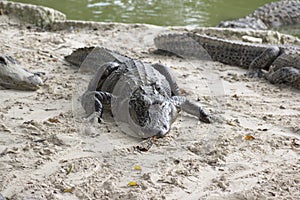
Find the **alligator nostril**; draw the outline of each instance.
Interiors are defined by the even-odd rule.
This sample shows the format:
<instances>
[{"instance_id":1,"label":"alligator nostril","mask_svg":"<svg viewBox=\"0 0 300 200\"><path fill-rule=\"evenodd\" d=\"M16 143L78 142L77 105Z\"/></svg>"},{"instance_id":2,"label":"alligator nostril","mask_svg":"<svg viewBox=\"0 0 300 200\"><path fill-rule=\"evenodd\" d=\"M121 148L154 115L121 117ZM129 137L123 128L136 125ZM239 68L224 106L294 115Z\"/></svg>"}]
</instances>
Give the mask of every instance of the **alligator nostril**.
<instances>
[{"instance_id":1,"label":"alligator nostril","mask_svg":"<svg viewBox=\"0 0 300 200\"><path fill-rule=\"evenodd\" d=\"M167 125L163 125L163 129L167 131L168 130L168 126Z\"/></svg>"},{"instance_id":2,"label":"alligator nostril","mask_svg":"<svg viewBox=\"0 0 300 200\"><path fill-rule=\"evenodd\" d=\"M163 137L164 137L165 133L163 131L159 131L156 136L160 138Z\"/></svg>"}]
</instances>

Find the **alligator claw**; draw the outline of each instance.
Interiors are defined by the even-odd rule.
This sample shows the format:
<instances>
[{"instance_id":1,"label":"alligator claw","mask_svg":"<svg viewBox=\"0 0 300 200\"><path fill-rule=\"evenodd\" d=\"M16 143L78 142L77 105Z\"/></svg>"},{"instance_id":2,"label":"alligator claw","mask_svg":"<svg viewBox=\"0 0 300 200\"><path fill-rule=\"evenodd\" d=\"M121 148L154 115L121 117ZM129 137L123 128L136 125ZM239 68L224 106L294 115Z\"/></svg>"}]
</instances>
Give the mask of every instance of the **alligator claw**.
<instances>
[{"instance_id":1,"label":"alligator claw","mask_svg":"<svg viewBox=\"0 0 300 200\"><path fill-rule=\"evenodd\" d=\"M206 123L212 123L212 118L209 116L208 116L204 118L199 119L203 122Z\"/></svg>"},{"instance_id":2,"label":"alligator claw","mask_svg":"<svg viewBox=\"0 0 300 200\"><path fill-rule=\"evenodd\" d=\"M247 74L248 77L251 78L262 78L264 74L262 71L263 70L258 69L257 70L249 71Z\"/></svg>"},{"instance_id":3,"label":"alligator claw","mask_svg":"<svg viewBox=\"0 0 300 200\"><path fill-rule=\"evenodd\" d=\"M199 120L205 123L212 123L212 119L210 115L209 115L201 109L199 109Z\"/></svg>"},{"instance_id":4,"label":"alligator claw","mask_svg":"<svg viewBox=\"0 0 300 200\"><path fill-rule=\"evenodd\" d=\"M102 118L101 117L97 117L98 123L101 124L102 122Z\"/></svg>"},{"instance_id":5,"label":"alligator claw","mask_svg":"<svg viewBox=\"0 0 300 200\"><path fill-rule=\"evenodd\" d=\"M45 76L47 74L44 72L33 72L34 75L41 77L41 76Z\"/></svg>"}]
</instances>

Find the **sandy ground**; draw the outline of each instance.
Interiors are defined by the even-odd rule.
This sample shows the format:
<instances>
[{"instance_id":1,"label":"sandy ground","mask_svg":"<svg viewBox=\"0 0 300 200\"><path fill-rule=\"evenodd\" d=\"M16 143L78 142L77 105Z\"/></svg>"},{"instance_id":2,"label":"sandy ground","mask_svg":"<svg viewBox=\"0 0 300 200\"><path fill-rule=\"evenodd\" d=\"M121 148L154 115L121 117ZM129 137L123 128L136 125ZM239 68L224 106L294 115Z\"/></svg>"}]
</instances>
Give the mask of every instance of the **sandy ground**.
<instances>
[{"instance_id":1,"label":"sandy ground","mask_svg":"<svg viewBox=\"0 0 300 200\"><path fill-rule=\"evenodd\" d=\"M3 22L0 26L0 52L14 56L29 70L45 72L47 79L44 86L34 92L30 92L1 89L0 96L0 192L9 199L169 199L300 199L300 152L293 143L299 143L300 135L300 91L288 87L272 85L263 80L246 78L244 69L207 61L199 61L156 55L150 52L154 49L153 37L168 28L141 25L106 24L96 29L82 29L72 28L54 32L41 31ZM197 101L207 110L225 121L212 124L204 124L188 114L181 113L167 136L161 139L147 152L137 152L132 148L140 142L121 132L115 124L108 120L101 124L86 125L77 120L79 109L72 101L74 94L84 88L84 80L78 70L67 64L62 58L77 48L91 45L101 45L135 58L150 62L160 62L172 68L180 86L191 100Z\"/></svg>"}]
</instances>

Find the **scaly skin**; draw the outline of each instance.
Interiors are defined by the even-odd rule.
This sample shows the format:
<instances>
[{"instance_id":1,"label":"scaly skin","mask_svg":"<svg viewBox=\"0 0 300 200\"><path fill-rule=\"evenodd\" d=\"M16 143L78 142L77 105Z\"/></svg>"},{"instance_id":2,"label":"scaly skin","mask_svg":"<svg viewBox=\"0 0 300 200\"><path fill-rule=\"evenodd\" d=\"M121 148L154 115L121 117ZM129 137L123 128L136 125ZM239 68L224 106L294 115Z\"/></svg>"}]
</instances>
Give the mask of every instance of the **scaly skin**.
<instances>
[{"instance_id":1,"label":"scaly skin","mask_svg":"<svg viewBox=\"0 0 300 200\"><path fill-rule=\"evenodd\" d=\"M39 73L33 73L26 70L21 67L17 60L9 56L0 55L0 86L1 86L8 89L27 90L37 90L43 83L42 79L39 77Z\"/></svg>"},{"instance_id":2,"label":"scaly skin","mask_svg":"<svg viewBox=\"0 0 300 200\"><path fill-rule=\"evenodd\" d=\"M218 27L231 28L249 28L259 30L264 30L272 28L276 28L289 25L300 25L300 0L282 0L277 2L273 2L260 7L252 13L246 17L235 20L229 21L224 21L219 24Z\"/></svg>"},{"instance_id":3,"label":"scaly skin","mask_svg":"<svg viewBox=\"0 0 300 200\"><path fill-rule=\"evenodd\" d=\"M238 66L249 69L248 75L251 77L261 77L263 74L261 70L263 69L269 71L272 64L272 71L270 71L265 76L271 83L287 83L299 89L299 85L297 81L300 76L298 72L300 68L300 48L297 46L281 45L279 46L273 45L255 44L237 41L233 41L219 38L202 35L195 33L176 33L174 34L168 34L157 36L154 40L155 45L159 49L175 53L181 56L189 55L196 52L204 53L203 49L208 53L212 60L231 65ZM287 78L281 79L279 79L280 76ZM279 70L282 68L286 68L283 70ZM293 78L288 78L288 77L293 76Z\"/></svg>"},{"instance_id":4,"label":"scaly skin","mask_svg":"<svg viewBox=\"0 0 300 200\"><path fill-rule=\"evenodd\" d=\"M68 61L82 67L88 66L88 70L95 69L94 76L90 82L87 91L83 94L81 103L87 114L97 113L99 122L101 122L102 112L105 107L111 111L117 124L121 126L122 131L135 137L144 138L148 138L154 136L162 137L168 132L178 113L181 110L198 117L202 121L210 124L210 118L200 107L186 99L186 97L180 95L179 89L174 78L166 67L162 65L145 63L122 55L104 48L97 47L93 48L82 48L75 51L70 55L64 58Z\"/></svg>"}]
</instances>

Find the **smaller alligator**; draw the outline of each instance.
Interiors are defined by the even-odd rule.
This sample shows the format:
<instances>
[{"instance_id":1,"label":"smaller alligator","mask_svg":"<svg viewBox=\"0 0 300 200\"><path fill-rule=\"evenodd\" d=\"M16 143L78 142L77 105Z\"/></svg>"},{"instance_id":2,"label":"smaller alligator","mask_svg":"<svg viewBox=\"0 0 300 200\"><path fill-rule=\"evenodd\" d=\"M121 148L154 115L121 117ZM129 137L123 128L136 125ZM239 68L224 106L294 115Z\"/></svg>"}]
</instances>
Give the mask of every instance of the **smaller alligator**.
<instances>
[{"instance_id":1,"label":"smaller alligator","mask_svg":"<svg viewBox=\"0 0 300 200\"><path fill-rule=\"evenodd\" d=\"M300 0L282 0L277 2L273 2L260 7L252 13L246 17L235 20L229 21L224 21L219 24L218 27L231 28L249 28L259 30L264 30L274 28L278 28L283 26L292 25L300 25Z\"/></svg>"},{"instance_id":2,"label":"smaller alligator","mask_svg":"<svg viewBox=\"0 0 300 200\"><path fill-rule=\"evenodd\" d=\"M40 87L39 86L43 85L43 81L40 77L40 75L44 73L33 73L25 69L20 66L19 62L10 56L0 55L0 86L1 86L8 89L27 90L36 90Z\"/></svg>"},{"instance_id":3,"label":"smaller alligator","mask_svg":"<svg viewBox=\"0 0 300 200\"><path fill-rule=\"evenodd\" d=\"M102 113L104 108L108 108L112 112L114 119L123 132L139 138L149 138L153 136L163 137L170 129L171 125L174 121L180 110L184 111L199 118L202 122L210 123L211 119L209 115L204 112L201 107L191 102L185 97L180 95L180 90L174 78L166 67L160 64L151 64L142 62L122 55L116 52L100 47L91 47L89 48L83 48L75 50L71 55L64 57L67 61L77 66L81 66L81 70L85 65L90 69L96 69L95 75L90 82L86 91L81 98L81 103L87 114L90 115L96 112L98 116L98 121L101 122Z\"/></svg>"},{"instance_id":4,"label":"smaller alligator","mask_svg":"<svg viewBox=\"0 0 300 200\"><path fill-rule=\"evenodd\" d=\"M154 40L155 45L158 49L179 54L183 54L187 55L194 52L198 52L197 48L203 48L209 55L213 61L218 61L222 63L249 69L248 76L251 77L260 77L264 76L272 83L286 83L300 89L300 47L289 45L279 45L255 44L237 41L233 41L189 32L190 33L183 33L165 34L157 36ZM262 72L266 69L267 73Z\"/></svg>"}]
</instances>

